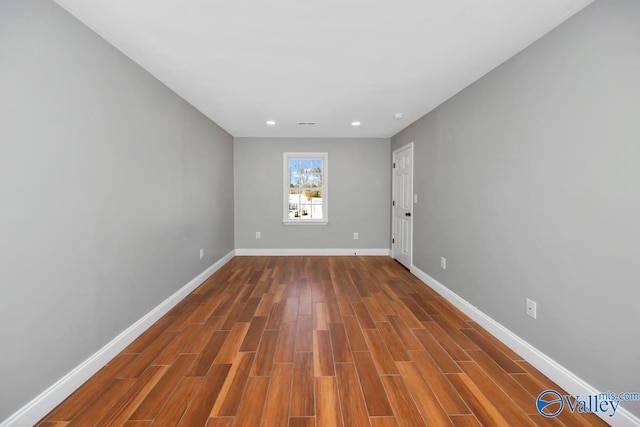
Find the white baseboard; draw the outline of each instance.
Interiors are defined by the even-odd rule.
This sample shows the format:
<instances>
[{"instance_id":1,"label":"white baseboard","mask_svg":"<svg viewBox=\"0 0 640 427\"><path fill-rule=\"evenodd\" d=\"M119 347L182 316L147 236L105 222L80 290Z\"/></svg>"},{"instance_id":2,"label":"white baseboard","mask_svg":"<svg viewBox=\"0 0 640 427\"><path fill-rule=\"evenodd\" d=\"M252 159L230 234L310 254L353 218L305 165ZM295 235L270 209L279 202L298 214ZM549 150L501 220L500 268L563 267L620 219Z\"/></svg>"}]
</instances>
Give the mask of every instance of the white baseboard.
<instances>
[{"instance_id":1,"label":"white baseboard","mask_svg":"<svg viewBox=\"0 0 640 427\"><path fill-rule=\"evenodd\" d=\"M351 249L336 248L332 249L236 249L235 254L238 256L390 256L390 249L386 248L380 249Z\"/></svg>"},{"instance_id":2,"label":"white baseboard","mask_svg":"<svg viewBox=\"0 0 640 427\"><path fill-rule=\"evenodd\" d=\"M0 424L0 427L22 427L32 426L52 410L132 342L194 290L210 276L234 257L236 251L231 251L161 303L117 336L102 348L71 371Z\"/></svg>"},{"instance_id":3,"label":"white baseboard","mask_svg":"<svg viewBox=\"0 0 640 427\"><path fill-rule=\"evenodd\" d=\"M567 369L499 323L420 269L412 265L409 271L493 335L553 381L572 395L586 396L601 393L597 389L587 383ZM601 418L612 426L629 427L640 426L640 419L621 406L617 410L614 417L609 417L605 414L597 413Z\"/></svg>"}]
</instances>

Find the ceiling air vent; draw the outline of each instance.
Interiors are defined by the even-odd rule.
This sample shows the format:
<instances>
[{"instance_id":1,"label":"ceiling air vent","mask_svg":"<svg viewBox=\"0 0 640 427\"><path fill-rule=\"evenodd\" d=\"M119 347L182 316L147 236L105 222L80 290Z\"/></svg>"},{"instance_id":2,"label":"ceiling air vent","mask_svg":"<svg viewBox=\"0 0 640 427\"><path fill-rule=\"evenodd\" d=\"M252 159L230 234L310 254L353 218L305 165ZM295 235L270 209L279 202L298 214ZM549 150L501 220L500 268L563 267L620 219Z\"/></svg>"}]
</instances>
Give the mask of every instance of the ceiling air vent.
<instances>
[{"instance_id":1,"label":"ceiling air vent","mask_svg":"<svg viewBox=\"0 0 640 427\"><path fill-rule=\"evenodd\" d=\"M316 122L304 121L300 121L299 120L298 125L311 126L316 124Z\"/></svg>"}]
</instances>

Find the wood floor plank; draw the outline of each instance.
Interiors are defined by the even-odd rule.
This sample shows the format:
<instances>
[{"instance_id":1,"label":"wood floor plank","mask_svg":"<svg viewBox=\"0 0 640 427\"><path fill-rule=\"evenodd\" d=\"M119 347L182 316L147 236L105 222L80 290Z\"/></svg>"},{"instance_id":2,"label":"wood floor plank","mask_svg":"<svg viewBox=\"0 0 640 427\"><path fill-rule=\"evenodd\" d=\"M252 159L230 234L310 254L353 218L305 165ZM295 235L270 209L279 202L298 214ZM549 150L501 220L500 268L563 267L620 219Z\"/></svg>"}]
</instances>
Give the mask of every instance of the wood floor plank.
<instances>
[{"instance_id":1,"label":"wood floor plank","mask_svg":"<svg viewBox=\"0 0 640 427\"><path fill-rule=\"evenodd\" d=\"M255 316L266 317L271 313L272 306L275 295L270 293L266 293L262 295L262 296L257 308L256 309Z\"/></svg>"},{"instance_id":2,"label":"wood floor plank","mask_svg":"<svg viewBox=\"0 0 640 427\"><path fill-rule=\"evenodd\" d=\"M503 352L511 359L516 361L523 360L521 356L516 353L510 348L496 338L491 335L488 331L475 322L467 322L471 327L483 336L490 341Z\"/></svg>"},{"instance_id":3,"label":"wood floor plank","mask_svg":"<svg viewBox=\"0 0 640 427\"><path fill-rule=\"evenodd\" d=\"M444 373L458 373L462 372L460 367L436 340L426 329L414 331L415 335L422 344L425 351L429 354Z\"/></svg>"},{"instance_id":4,"label":"wood floor plank","mask_svg":"<svg viewBox=\"0 0 640 427\"><path fill-rule=\"evenodd\" d=\"M264 407L269 381L269 377L251 377L248 381L242 402L236 418L236 427L251 427L260 426L262 417L264 411Z\"/></svg>"},{"instance_id":5,"label":"wood floor plank","mask_svg":"<svg viewBox=\"0 0 640 427\"><path fill-rule=\"evenodd\" d=\"M438 343L444 348L454 361L470 361L471 359L467 353L435 322L424 323L425 327Z\"/></svg>"},{"instance_id":6,"label":"wood floor plank","mask_svg":"<svg viewBox=\"0 0 640 427\"><path fill-rule=\"evenodd\" d=\"M474 415L454 415L450 417L452 422L455 427L483 427ZM540 423L536 425L542 425L545 423Z\"/></svg>"},{"instance_id":7,"label":"wood floor plank","mask_svg":"<svg viewBox=\"0 0 640 427\"><path fill-rule=\"evenodd\" d=\"M327 306L326 302L315 302L313 305L314 330L324 330L324 331L328 330L328 313Z\"/></svg>"},{"instance_id":8,"label":"wood floor plank","mask_svg":"<svg viewBox=\"0 0 640 427\"><path fill-rule=\"evenodd\" d=\"M298 315L298 301L299 301L298 297L289 297L284 301L284 305L283 310L281 322L283 323L292 322L296 322Z\"/></svg>"},{"instance_id":9,"label":"wood floor plank","mask_svg":"<svg viewBox=\"0 0 640 427\"><path fill-rule=\"evenodd\" d=\"M215 331L209 341L202 351L198 356L198 358L189 374L195 376L202 376L206 375L218 354L223 344L229 335L229 331Z\"/></svg>"},{"instance_id":10,"label":"wood floor plank","mask_svg":"<svg viewBox=\"0 0 640 427\"><path fill-rule=\"evenodd\" d=\"M132 420L151 420L155 419L160 410L175 388L185 374L195 362L197 354L180 354L175 361L167 370L165 374L158 383L144 399L130 418Z\"/></svg>"},{"instance_id":11,"label":"wood floor plank","mask_svg":"<svg viewBox=\"0 0 640 427\"><path fill-rule=\"evenodd\" d=\"M362 298L362 302L366 308L371 318L375 322L381 322L386 321L386 315L381 308L374 296L371 296Z\"/></svg>"},{"instance_id":12,"label":"wood floor plank","mask_svg":"<svg viewBox=\"0 0 640 427\"><path fill-rule=\"evenodd\" d=\"M313 304L310 292L310 289L309 292L305 291L301 291L301 293L298 299L298 316L313 316Z\"/></svg>"},{"instance_id":13,"label":"wood floor plank","mask_svg":"<svg viewBox=\"0 0 640 427\"><path fill-rule=\"evenodd\" d=\"M185 347L190 344L197 333L203 326L200 324L190 324L185 326L184 330L170 342L156 358L152 361L151 365L169 365L174 362L178 355L185 352Z\"/></svg>"},{"instance_id":14,"label":"wood floor plank","mask_svg":"<svg viewBox=\"0 0 640 427\"><path fill-rule=\"evenodd\" d=\"M315 417L291 417L289 420L289 427L316 427L316 421Z\"/></svg>"},{"instance_id":15,"label":"wood floor plank","mask_svg":"<svg viewBox=\"0 0 640 427\"><path fill-rule=\"evenodd\" d=\"M367 352L356 352L353 356L356 368L365 400L369 416L394 416L379 375L377 374L375 365L371 355Z\"/></svg>"},{"instance_id":16,"label":"wood floor plank","mask_svg":"<svg viewBox=\"0 0 640 427\"><path fill-rule=\"evenodd\" d=\"M131 388L137 379L115 379L112 383L107 386L80 414L73 418L69 425L73 427L77 426L80 427L88 425L93 425L105 415L121 397L125 393Z\"/></svg>"},{"instance_id":17,"label":"wood floor plank","mask_svg":"<svg viewBox=\"0 0 640 427\"><path fill-rule=\"evenodd\" d=\"M451 425L450 419L426 381L425 381L417 367L413 362L397 362L398 369L410 393L413 397L415 403L424 420L428 425L447 426Z\"/></svg>"},{"instance_id":18,"label":"wood floor plank","mask_svg":"<svg viewBox=\"0 0 640 427\"><path fill-rule=\"evenodd\" d=\"M175 317L170 317L167 315L160 319L143 334L135 340L123 350L123 353L141 353L153 343L162 333L166 331L169 326L175 319Z\"/></svg>"},{"instance_id":19,"label":"wood floor plank","mask_svg":"<svg viewBox=\"0 0 640 427\"><path fill-rule=\"evenodd\" d=\"M344 325L349 340L349 344L352 351L369 351L368 347L359 325L357 318L354 316L343 316Z\"/></svg>"},{"instance_id":20,"label":"wood floor plank","mask_svg":"<svg viewBox=\"0 0 640 427\"><path fill-rule=\"evenodd\" d=\"M290 363L286 364L275 364L274 366L270 384L266 400L265 410L262 423L266 426L277 427L287 427L289 416L289 408L293 374L293 364Z\"/></svg>"},{"instance_id":21,"label":"wood floor plank","mask_svg":"<svg viewBox=\"0 0 640 427\"><path fill-rule=\"evenodd\" d=\"M397 422L400 427L410 427L427 426L424 421L403 381L401 377L397 376L384 376L382 380L386 389L396 417Z\"/></svg>"},{"instance_id":22,"label":"wood floor plank","mask_svg":"<svg viewBox=\"0 0 640 427\"><path fill-rule=\"evenodd\" d=\"M449 319L456 327L461 328L468 328L471 321L471 319L451 304L441 298L437 298L429 303L434 306L441 314Z\"/></svg>"},{"instance_id":23,"label":"wood floor plank","mask_svg":"<svg viewBox=\"0 0 640 427\"><path fill-rule=\"evenodd\" d=\"M250 370L254 360L255 353L238 353L223 384L218 397L213 407L209 416L214 417L236 416L238 407L239 407L243 392L248 379Z\"/></svg>"},{"instance_id":24,"label":"wood floor plank","mask_svg":"<svg viewBox=\"0 0 640 427\"><path fill-rule=\"evenodd\" d=\"M296 334L297 326L297 322L290 322L283 325L280 331L274 357L274 363L292 363L294 355Z\"/></svg>"},{"instance_id":25,"label":"wood floor plank","mask_svg":"<svg viewBox=\"0 0 640 427\"><path fill-rule=\"evenodd\" d=\"M326 302L327 310L327 323L342 323L342 315L339 307L336 298L328 298Z\"/></svg>"},{"instance_id":26,"label":"wood floor plank","mask_svg":"<svg viewBox=\"0 0 640 427\"><path fill-rule=\"evenodd\" d=\"M244 340L249 328L249 323L235 323L232 327L227 337L215 359L213 364L231 364L235 358L238 351L241 345Z\"/></svg>"},{"instance_id":27,"label":"wood floor plank","mask_svg":"<svg viewBox=\"0 0 640 427\"><path fill-rule=\"evenodd\" d=\"M272 308L270 313L268 322L266 328L268 330L279 330L283 323L284 311L284 307L285 303L282 301L272 303Z\"/></svg>"},{"instance_id":28,"label":"wood floor plank","mask_svg":"<svg viewBox=\"0 0 640 427\"><path fill-rule=\"evenodd\" d=\"M253 318L260 302L260 298L249 298L247 302L244 305L242 310L237 318L237 322L249 323Z\"/></svg>"},{"instance_id":29,"label":"wood floor plank","mask_svg":"<svg viewBox=\"0 0 640 427\"><path fill-rule=\"evenodd\" d=\"M403 343L396 333L391 324L385 321L386 322L377 322L377 327L394 361L410 361L411 359Z\"/></svg>"},{"instance_id":30,"label":"wood floor plank","mask_svg":"<svg viewBox=\"0 0 640 427\"><path fill-rule=\"evenodd\" d=\"M521 408L496 384L492 381L476 363L470 362L461 362L460 364L467 376L492 404L500 410L500 413L510 425L527 426L536 427L527 415L532 412L527 408ZM534 408L535 404L533 399L529 399L530 406Z\"/></svg>"},{"instance_id":31,"label":"wood floor plank","mask_svg":"<svg viewBox=\"0 0 640 427\"><path fill-rule=\"evenodd\" d=\"M251 376L270 376L272 370L279 333L279 331L269 330L263 333L262 339L258 348L251 372Z\"/></svg>"},{"instance_id":32,"label":"wood floor plank","mask_svg":"<svg viewBox=\"0 0 640 427\"><path fill-rule=\"evenodd\" d=\"M500 385L500 388L508 394L512 400L516 402L518 406L528 414L534 414L538 413L535 405L535 401L529 393L513 379L513 377L505 372L494 360L485 353L481 351L469 351L473 361L489 375L493 381Z\"/></svg>"},{"instance_id":33,"label":"wood floor plank","mask_svg":"<svg viewBox=\"0 0 640 427\"><path fill-rule=\"evenodd\" d=\"M431 315L433 321L438 324L441 328L445 330L450 337L464 350L476 350L480 349L477 345L464 334L458 327L451 323L448 317L441 315Z\"/></svg>"},{"instance_id":34,"label":"wood floor plank","mask_svg":"<svg viewBox=\"0 0 640 427\"><path fill-rule=\"evenodd\" d=\"M235 420L235 417L211 417L213 418L209 418L208 423L207 421L206 427L232 427Z\"/></svg>"},{"instance_id":35,"label":"wood floor plank","mask_svg":"<svg viewBox=\"0 0 640 427\"><path fill-rule=\"evenodd\" d=\"M459 394L433 360L425 351L412 351L410 353L417 367L435 395L447 414L471 414L471 411Z\"/></svg>"},{"instance_id":36,"label":"wood floor plank","mask_svg":"<svg viewBox=\"0 0 640 427\"><path fill-rule=\"evenodd\" d=\"M249 328L241 345L239 351L242 352L256 352L267 322L267 316L256 316L251 319Z\"/></svg>"},{"instance_id":37,"label":"wood floor plank","mask_svg":"<svg viewBox=\"0 0 640 427\"><path fill-rule=\"evenodd\" d=\"M495 408L470 378L465 374L449 374L448 377L450 381L468 405L472 410L474 414L483 425L500 426L506 427L510 425L502 416L499 410Z\"/></svg>"},{"instance_id":38,"label":"wood floor plank","mask_svg":"<svg viewBox=\"0 0 640 427\"><path fill-rule=\"evenodd\" d=\"M377 330L363 330L368 347L377 367L378 371L381 375L397 375L398 371L391 355L384 342L383 338Z\"/></svg>"},{"instance_id":39,"label":"wood floor plank","mask_svg":"<svg viewBox=\"0 0 640 427\"><path fill-rule=\"evenodd\" d=\"M167 370L167 366L150 366L142 373L138 379L120 398L112 407L108 413L94 425L101 427L102 426L121 425L125 423L152 389L160 380Z\"/></svg>"},{"instance_id":40,"label":"wood floor plank","mask_svg":"<svg viewBox=\"0 0 640 427\"><path fill-rule=\"evenodd\" d=\"M501 350L491 341L474 329L463 329L462 332L481 348L489 356L508 373L525 373L524 369L520 367L517 363Z\"/></svg>"},{"instance_id":41,"label":"wood floor plank","mask_svg":"<svg viewBox=\"0 0 640 427\"><path fill-rule=\"evenodd\" d=\"M404 304L413 314L420 322L427 322L432 320L431 316L429 316L410 296L405 298L401 298L401 300Z\"/></svg>"},{"instance_id":42,"label":"wood floor plank","mask_svg":"<svg viewBox=\"0 0 640 427\"><path fill-rule=\"evenodd\" d=\"M371 426L374 427L397 427L398 425L395 417L372 417L370 418Z\"/></svg>"},{"instance_id":43,"label":"wood floor plank","mask_svg":"<svg viewBox=\"0 0 640 427\"><path fill-rule=\"evenodd\" d=\"M299 316L297 320L296 340L295 345L295 351L308 352L313 351L313 325L312 316Z\"/></svg>"},{"instance_id":44,"label":"wood floor plank","mask_svg":"<svg viewBox=\"0 0 640 427\"><path fill-rule=\"evenodd\" d=\"M212 407L217 399L231 367L231 364L213 364L202 381L202 384L184 413L184 415L180 420L180 425L185 427L205 425L209 417Z\"/></svg>"},{"instance_id":45,"label":"wood floor plank","mask_svg":"<svg viewBox=\"0 0 640 427\"><path fill-rule=\"evenodd\" d=\"M373 295L374 298L380 307L385 316L392 315L396 315L396 313L388 298L386 296L379 288L378 291L374 292Z\"/></svg>"},{"instance_id":46,"label":"wood floor plank","mask_svg":"<svg viewBox=\"0 0 640 427\"><path fill-rule=\"evenodd\" d=\"M371 317L365 305L361 302L353 302L352 306L358 320L361 329L376 329L375 323Z\"/></svg>"},{"instance_id":47,"label":"wood floor plank","mask_svg":"<svg viewBox=\"0 0 640 427\"><path fill-rule=\"evenodd\" d=\"M295 391L291 396L290 416L295 417L315 416L314 366L313 357L312 352L297 352L295 356L293 376L293 384L292 386Z\"/></svg>"},{"instance_id":48,"label":"wood floor plank","mask_svg":"<svg viewBox=\"0 0 640 427\"><path fill-rule=\"evenodd\" d=\"M352 356L347 336L344 327L343 323L330 323L329 326L330 335L333 353L334 361L336 363L352 362Z\"/></svg>"},{"instance_id":49,"label":"wood floor plank","mask_svg":"<svg viewBox=\"0 0 640 427\"><path fill-rule=\"evenodd\" d=\"M170 397L155 419L152 424L153 427L166 427L177 426L182 419L189 404L200 389L203 379L199 377L184 377L177 386L174 392ZM182 424L186 426L187 424Z\"/></svg>"},{"instance_id":50,"label":"wood floor plank","mask_svg":"<svg viewBox=\"0 0 640 427\"><path fill-rule=\"evenodd\" d=\"M400 338L402 342L404 347L408 350L423 350L423 346L412 331L400 317L395 315L393 316L387 316L387 319L396 332Z\"/></svg>"},{"instance_id":51,"label":"wood floor plank","mask_svg":"<svg viewBox=\"0 0 640 427\"><path fill-rule=\"evenodd\" d=\"M314 336L313 354L314 358L314 373L315 377L331 376L335 376L334 363L329 332L328 330L319 330L313 332Z\"/></svg>"},{"instance_id":52,"label":"wood floor plank","mask_svg":"<svg viewBox=\"0 0 640 427\"><path fill-rule=\"evenodd\" d=\"M370 427L369 418L360 386L355 366L349 363L335 365L342 412L345 426L352 427Z\"/></svg>"},{"instance_id":53,"label":"wood floor plank","mask_svg":"<svg viewBox=\"0 0 640 427\"><path fill-rule=\"evenodd\" d=\"M316 419L319 426L326 427L338 427L343 426L342 418L337 389L337 382L335 377L319 377L315 379L316 402Z\"/></svg>"},{"instance_id":54,"label":"wood floor plank","mask_svg":"<svg viewBox=\"0 0 640 427\"><path fill-rule=\"evenodd\" d=\"M413 313L405 304L403 300L398 300L391 303L393 308L399 317L406 323L409 328L414 329L423 329L424 327L419 319L417 319Z\"/></svg>"},{"instance_id":55,"label":"wood floor plank","mask_svg":"<svg viewBox=\"0 0 640 427\"><path fill-rule=\"evenodd\" d=\"M182 349L181 353L187 353L200 354L210 340L213 334L220 329L224 319L216 317L209 317L202 326L195 334L191 340Z\"/></svg>"},{"instance_id":56,"label":"wood floor plank","mask_svg":"<svg viewBox=\"0 0 640 427\"><path fill-rule=\"evenodd\" d=\"M138 378L151 364L173 339L175 339L179 333L177 332L163 332L134 360L127 366L118 373L118 378Z\"/></svg>"}]
</instances>

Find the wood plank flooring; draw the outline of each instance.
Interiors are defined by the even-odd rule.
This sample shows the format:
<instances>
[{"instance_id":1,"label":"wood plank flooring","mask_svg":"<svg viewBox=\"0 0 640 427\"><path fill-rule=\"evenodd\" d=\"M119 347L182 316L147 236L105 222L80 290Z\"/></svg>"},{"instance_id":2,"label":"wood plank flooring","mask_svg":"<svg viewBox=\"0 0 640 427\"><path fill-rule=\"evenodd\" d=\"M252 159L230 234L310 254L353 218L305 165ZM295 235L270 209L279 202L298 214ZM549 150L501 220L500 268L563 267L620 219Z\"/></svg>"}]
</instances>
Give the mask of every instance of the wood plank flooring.
<instances>
[{"instance_id":1,"label":"wood plank flooring","mask_svg":"<svg viewBox=\"0 0 640 427\"><path fill-rule=\"evenodd\" d=\"M389 257L236 257L149 329L40 422L40 426L250 426L317 427L346 426L521 426L534 425L575 426L607 425L594 415L574 415L566 411L553 420L539 416L534 401L543 389L561 389Z\"/></svg>"}]
</instances>

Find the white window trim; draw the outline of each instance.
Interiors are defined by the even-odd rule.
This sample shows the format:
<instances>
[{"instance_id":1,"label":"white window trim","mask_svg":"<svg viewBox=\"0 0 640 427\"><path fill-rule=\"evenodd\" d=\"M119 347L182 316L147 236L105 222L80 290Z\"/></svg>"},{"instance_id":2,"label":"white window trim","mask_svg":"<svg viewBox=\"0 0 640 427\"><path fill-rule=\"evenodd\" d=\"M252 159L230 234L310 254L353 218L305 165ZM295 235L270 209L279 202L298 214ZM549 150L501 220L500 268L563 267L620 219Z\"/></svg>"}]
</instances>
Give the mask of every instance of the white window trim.
<instances>
[{"instance_id":1,"label":"white window trim","mask_svg":"<svg viewBox=\"0 0 640 427\"><path fill-rule=\"evenodd\" d=\"M283 225L328 225L328 218L328 152L283 152ZM323 161L323 199L322 203L323 215L323 219L297 219L295 220L289 219L289 161L297 159L319 159Z\"/></svg>"}]
</instances>

